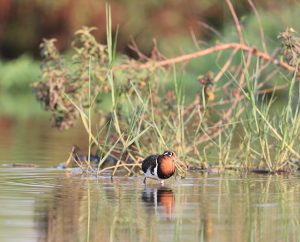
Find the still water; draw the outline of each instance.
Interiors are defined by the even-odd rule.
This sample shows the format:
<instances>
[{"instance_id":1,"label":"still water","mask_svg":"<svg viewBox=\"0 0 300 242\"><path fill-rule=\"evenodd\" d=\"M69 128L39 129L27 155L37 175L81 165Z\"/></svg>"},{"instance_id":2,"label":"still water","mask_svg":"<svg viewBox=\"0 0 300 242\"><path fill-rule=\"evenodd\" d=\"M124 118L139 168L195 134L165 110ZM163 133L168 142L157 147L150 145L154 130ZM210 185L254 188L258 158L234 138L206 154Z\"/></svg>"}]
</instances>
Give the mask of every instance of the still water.
<instances>
[{"instance_id":1,"label":"still water","mask_svg":"<svg viewBox=\"0 0 300 242\"><path fill-rule=\"evenodd\" d=\"M142 182L143 177L129 177L117 176L111 179L108 173L100 177L76 175L52 167L67 156L66 151L78 140L85 140L84 134L75 130L70 133L49 132L37 121L34 129L23 123L13 124L0 139L0 242L37 241L73 242L90 241L213 241L219 242L238 241L300 241L300 175L242 175L238 173L215 174L189 173L186 179L171 179L163 186L154 182L145 187ZM36 163L38 167L25 168L9 167L2 164L23 163Z\"/></svg>"}]
</instances>

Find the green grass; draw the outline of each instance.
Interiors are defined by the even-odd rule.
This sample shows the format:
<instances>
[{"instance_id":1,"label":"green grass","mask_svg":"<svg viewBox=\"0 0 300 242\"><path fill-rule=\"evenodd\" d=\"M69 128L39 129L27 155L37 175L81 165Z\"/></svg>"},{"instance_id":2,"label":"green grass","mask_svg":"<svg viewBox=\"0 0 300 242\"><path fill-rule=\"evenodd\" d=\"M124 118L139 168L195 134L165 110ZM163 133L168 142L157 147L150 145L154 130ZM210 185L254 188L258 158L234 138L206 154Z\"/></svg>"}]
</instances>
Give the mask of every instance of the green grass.
<instances>
[{"instance_id":1,"label":"green grass","mask_svg":"<svg viewBox=\"0 0 300 242\"><path fill-rule=\"evenodd\" d=\"M117 159L117 164L104 169L111 169L113 176L121 166L128 174L135 173L143 157L155 153L160 153L164 150L174 150L182 161L176 164L179 174L183 176L186 166L207 169L216 169L264 170L270 172L298 170L299 150L299 105L296 73L292 75L278 70L275 65L264 68L265 64L253 54L248 62L249 53L238 51L232 63L218 82L214 84L213 91L216 97L210 101L207 91L207 84L212 82L213 76L203 76L194 94L187 95L185 88L187 68L179 64L164 68L139 68L144 62L132 60L125 56L116 56L116 35L113 39L111 28L111 15L109 6L107 6L107 41L106 46L98 43L92 35L93 28L84 28L76 32L72 65L64 65L64 57L59 54L52 40L45 41L42 46L43 53L47 53L42 63L44 80L35 86L40 99L48 110L52 112L57 126L63 128L68 128L76 118L80 117L88 134L88 153L91 154L92 146L97 146L101 160L96 172L102 172L102 166L107 158L111 156ZM259 94L267 85L277 90L278 78L287 85L286 91L287 101L280 110L273 111L276 107L276 95ZM215 55L202 57L201 62L213 63L221 69L231 52L227 51ZM100 113L104 122L94 121L93 111L99 111L105 97L110 99L110 109ZM91 165L89 159L85 164L91 171ZM275 73L275 78L267 78ZM152 59L148 63L156 64ZM127 68L118 68L121 64Z\"/></svg>"}]
</instances>

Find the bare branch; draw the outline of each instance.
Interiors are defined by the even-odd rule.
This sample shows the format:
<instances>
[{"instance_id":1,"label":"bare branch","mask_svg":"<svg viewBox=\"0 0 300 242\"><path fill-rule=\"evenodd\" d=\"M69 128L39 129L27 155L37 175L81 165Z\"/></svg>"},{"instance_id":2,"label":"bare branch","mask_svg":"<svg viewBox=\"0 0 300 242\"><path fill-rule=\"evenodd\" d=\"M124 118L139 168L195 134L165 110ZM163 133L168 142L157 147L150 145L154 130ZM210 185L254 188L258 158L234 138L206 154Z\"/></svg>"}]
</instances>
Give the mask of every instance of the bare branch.
<instances>
[{"instance_id":1,"label":"bare branch","mask_svg":"<svg viewBox=\"0 0 300 242\"><path fill-rule=\"evenodd\" d=\"M230 49L239 49L251 53L255 56L280 67L292 73L296 71L296 68L287 64L287 63L281 61L273 57L267 53L261 51L253 47L238 43L227 43L225 44L220 44L206 49L176 57L156 62L148 62L144 64L129 65L127 64L113 67L113 71L118 70L130 68L138 68L142 69L153 68L157 68L174 64L188 61L197 58L218 52Z\"/></svg>"}]
</instances>

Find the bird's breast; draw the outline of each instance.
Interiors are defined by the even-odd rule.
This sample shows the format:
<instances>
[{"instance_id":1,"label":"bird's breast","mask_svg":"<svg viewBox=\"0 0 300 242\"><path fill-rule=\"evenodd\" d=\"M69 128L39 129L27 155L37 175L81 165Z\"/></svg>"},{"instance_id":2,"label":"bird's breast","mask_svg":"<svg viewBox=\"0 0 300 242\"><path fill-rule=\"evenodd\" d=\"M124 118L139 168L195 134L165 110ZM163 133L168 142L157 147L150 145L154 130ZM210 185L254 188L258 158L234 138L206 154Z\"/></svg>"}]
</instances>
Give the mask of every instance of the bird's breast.
<instances>
[{"instance_id":1,"label":"bird's breast","mask_svg":"<svg viewBox=\"0 0 300 242\"><path fill-rule=\"evenodd\" d=\"M159 163L158 168L158 172L157 170L158 176L158 177L162 179L166 179L170 177L174 174L175 170L175 165L173 159L172 159L168 157L166 158L162 158Z\"/></svg>"}]
</instances>

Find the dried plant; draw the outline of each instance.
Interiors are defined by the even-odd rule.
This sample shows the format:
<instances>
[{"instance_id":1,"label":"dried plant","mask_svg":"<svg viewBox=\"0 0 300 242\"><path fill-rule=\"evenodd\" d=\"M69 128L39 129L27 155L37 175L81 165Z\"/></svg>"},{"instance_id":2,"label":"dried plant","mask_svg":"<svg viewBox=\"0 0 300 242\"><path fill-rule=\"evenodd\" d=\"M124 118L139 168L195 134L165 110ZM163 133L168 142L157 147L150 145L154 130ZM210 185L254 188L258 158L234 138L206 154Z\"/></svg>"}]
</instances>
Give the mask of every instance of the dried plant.
<instances>
[{"instance_id":1,"label":"dried plant","mask_svg":"<svg viewBox=\"0 0 300 242\"><path fill-rule=\"evenodd\" d=\"M100 165L112 152L117 164L111 167L114 171L121 166L131 173L145 155L167 149L174 149L179 156L185 158L183 165L197 164L201 167L208 167L208 152L214 153L215 148L219 150L219 166L234 165L241 156L247 162L243 164L249 168L249 157L260 160L269 171L278 170L288 164L287 159L290 155L300 160L300 156L292 146L296 143L294 138L287 135L288 131L294 134L298 133L298 125L294 125L292 130L286 125L283 134L268 116L268 112L263 112L258 108L257 97L258 93L266 93L271 91L263 88L270 79L266 78L257 83L263 73L269 76L277 72L277 68L266 68L272 64L294 74L294 79L283 87L292 90L296 78L299 74L295 67L298 60L299 48L298 38L292 36L290 29L278 35L283 45L283 52L288 63L283 62L266 52L246 44L239 21L231 3L227 0L237 28L237 32L240 39L240 43L222 43L199 51L168 59L160 53L155 42L151 57L146 57L133 42L131 48L137 52L139 59L131 59L125 56L116 56L109 32L108 46L98 43L92 34L93 28L85 27L76 32L72 46L74 51L70 63L65 64L54 45L54 40L46 40L41 44L43 80L35 85L36 94L47 110L52 112L55 126L61 128L70 128L80 116L87 127L90 139L101 152ZM182 63L211 54L226 51L232 51L218 73L200 74L199 80L202 91L196 94L190 103L186 103L182 82L177 76L175 64ZM90 115L91 108L97 112L105 94L110 94L112 108L104 116L110 125L97 127L104 132L92 135ZM241 147L247 147L247 152L230 150L237 123L242 124L245 135ZM232 65L232 61L237 58L238 52L242 57L240 65ZM287 112L288 122L294 122L297 118L291 112ZM240 118L244 111L249 118L249 124ZM260 121L268 131L263 134L258 126ZM245 126L257 128L253 136ZM166 90L165 81L172 83L173 88ZM205 151L205 160L198 154ZM282 87L273 86L271 92ZM278 154L275 158L268 153ZM127 166L128 160L134 163ZM290 101L287 110L291 110ZM273 144L276 140L280 145ZM255 60L256 66L251 65ZM236 157L230 161L230 157Z\"/></svg>"},{"instance_id":2,"label":"dried plant","mask_svg":"<svg viewBox=\"0 0 300 242\"><path fill-rule=\"evenodd\" d=\"M280 39L282 44L281 51L287 63L291 66L297 66L299 62L300 52L300 38L295 36L296 35L296 31L292 28L288 28L283 32L282 32L278 35L278 39Z\"/></svg>"},{"instance_id":3,"label":"dried plant","mask_svg":"<svg viewBox=\"0 0 300 242\"><path fill-rule=\"evenodd\" d=\"M54 44L56 39L46 40L45 38L40 46L42 59L42 80L34 85L37 98L43 105L45 109L51 112L53 117L53 125L61 129L67 129L73 126L75 121L79 116L79 112L70 101L70 99L74 100L82 106L87 106L88 97L87 93L88 89L88 69L90 64L96 67L94 81L98 83L93 88L93 95L101 91L109 91L109 86L104 81L105 77L105 73L108 60L107 53L107 47L103 45L98 44L91 32L96 28L90 28L84 27L75 33L75 39L73 43L73 48L74 52L71 65L67 66L64 59L60 55Z\"/></svg>"}]
</instances>

